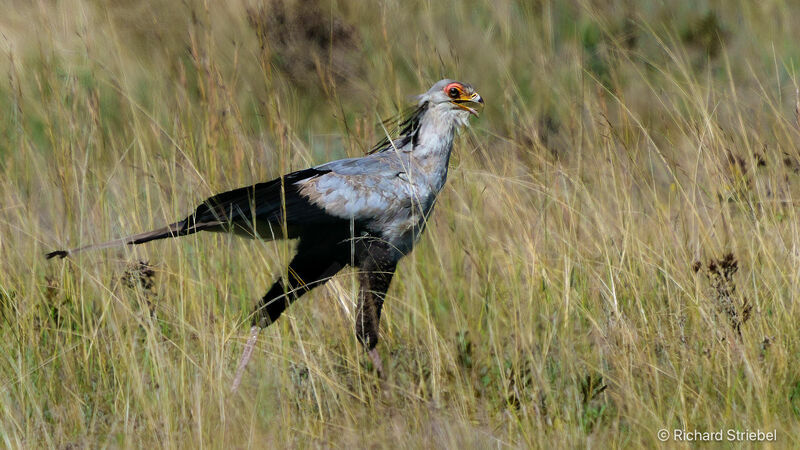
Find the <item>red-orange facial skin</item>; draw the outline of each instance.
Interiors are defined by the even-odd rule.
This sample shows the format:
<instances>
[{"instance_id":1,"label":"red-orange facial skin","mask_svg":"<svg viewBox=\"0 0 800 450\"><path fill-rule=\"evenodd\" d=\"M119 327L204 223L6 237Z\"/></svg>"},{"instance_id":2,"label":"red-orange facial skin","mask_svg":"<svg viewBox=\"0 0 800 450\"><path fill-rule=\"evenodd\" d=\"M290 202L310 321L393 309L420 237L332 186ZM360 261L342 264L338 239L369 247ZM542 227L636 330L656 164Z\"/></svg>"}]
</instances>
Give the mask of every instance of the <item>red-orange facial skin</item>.
<instances>
[{"instance_id":1,"label":"red-orange facial skin","mask_svg":"<svg viewBox=\"0 0 800 450\"><path fill-rule=\"evenodd\" d=\"M464 87L461 83L453 82L445 86L443 92L449 97L454 100L461 99L464 95Z\"/></svg>"}]
</instances>

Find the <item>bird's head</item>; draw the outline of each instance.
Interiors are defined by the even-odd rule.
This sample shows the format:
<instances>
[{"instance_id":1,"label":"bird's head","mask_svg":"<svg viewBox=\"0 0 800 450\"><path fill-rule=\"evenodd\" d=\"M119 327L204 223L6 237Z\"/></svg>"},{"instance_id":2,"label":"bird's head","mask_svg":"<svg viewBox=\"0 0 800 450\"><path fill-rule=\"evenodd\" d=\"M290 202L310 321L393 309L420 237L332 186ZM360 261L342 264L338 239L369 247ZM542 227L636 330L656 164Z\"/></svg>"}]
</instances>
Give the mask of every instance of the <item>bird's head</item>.
<instances>
[{"instance_id":1,"label":"bird's head","mask_svg":"<svg viewBox=\"0 0 800 450\"><path fill-rule=\"evenodd\" d=\"M418 100L420 105L428 103L428 107L442 114L446 117L450 117L459 124L466 124L469 115L478 116L484 105L483 100L470 84L448 79L443 79L434 84L427 92L419 96Z\"/></svg>"},{"instance_id":2,"label":"bird's head","mask_svg":"<svg viewBox=\"0 0 800 450\"><path fill-rule=\"evenodd\" d=\"M371 153L400 148L412 142L415 148L422 134L428 137L423 140L433 139L434 141L448 143L448 150L452 144L453 132L460 127L468 124L468 119L470 115L478 116L484 105L483 99L469 84L447 79L443 79L436 83L426 92L416 97L419 105L413 110L402 116L398 124L398 133L393 137L388 135L372 148ZM384 121L384 126L393 121Z\"/></svg>"}]
</instances>

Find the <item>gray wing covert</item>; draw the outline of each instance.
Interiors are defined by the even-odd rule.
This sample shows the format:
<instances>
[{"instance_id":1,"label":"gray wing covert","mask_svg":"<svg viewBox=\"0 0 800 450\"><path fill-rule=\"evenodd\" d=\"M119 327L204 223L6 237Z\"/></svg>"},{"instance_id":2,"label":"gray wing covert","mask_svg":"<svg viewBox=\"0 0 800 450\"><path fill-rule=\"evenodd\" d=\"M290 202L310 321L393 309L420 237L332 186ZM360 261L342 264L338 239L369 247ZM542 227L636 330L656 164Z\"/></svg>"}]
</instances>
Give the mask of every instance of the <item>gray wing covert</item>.
<instances>
[{"instance_id":1,"label":"gray wing covert","mask_svg":"<svg viewBox=\"0 0 800 450\"><path fill-rule=\"evenodd\" d=\"M403 177L404 171L402 166L396 158L374 156L335 161L315 168L328 172L323 175L298 182L299 192L313 204L325 210L328 214L347 220L374 220L393 214L402 207L411 194L408 184Z\"/></svg>"}]
</instances>

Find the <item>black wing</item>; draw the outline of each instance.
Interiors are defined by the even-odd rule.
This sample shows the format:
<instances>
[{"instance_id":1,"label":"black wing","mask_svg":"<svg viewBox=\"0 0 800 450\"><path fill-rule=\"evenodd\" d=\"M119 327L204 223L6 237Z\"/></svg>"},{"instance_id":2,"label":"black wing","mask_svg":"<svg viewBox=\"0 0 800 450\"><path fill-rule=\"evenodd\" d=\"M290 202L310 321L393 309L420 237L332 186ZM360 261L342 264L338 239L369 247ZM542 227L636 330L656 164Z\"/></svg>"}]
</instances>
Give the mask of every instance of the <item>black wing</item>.
<instances>
[{"instance_id":1,"label":"black wing","mask_svg":"<svg viewBox=\"0 0 800 450\"><path fill-rule=\"evenodd\" d=\"M327 214L324 210L312 204L298 190L296 182L320 176L331 171L320 169L311 168L298 171L270 181L236 189L212 196L197 207L194 213L182 221L185 235L201 230L218 231L229 231L232 226L252 234L258 227L269 224L279 230L285 222L292 236L292 229L337 222L342 220Z\"/></svg>"}]
</instances>

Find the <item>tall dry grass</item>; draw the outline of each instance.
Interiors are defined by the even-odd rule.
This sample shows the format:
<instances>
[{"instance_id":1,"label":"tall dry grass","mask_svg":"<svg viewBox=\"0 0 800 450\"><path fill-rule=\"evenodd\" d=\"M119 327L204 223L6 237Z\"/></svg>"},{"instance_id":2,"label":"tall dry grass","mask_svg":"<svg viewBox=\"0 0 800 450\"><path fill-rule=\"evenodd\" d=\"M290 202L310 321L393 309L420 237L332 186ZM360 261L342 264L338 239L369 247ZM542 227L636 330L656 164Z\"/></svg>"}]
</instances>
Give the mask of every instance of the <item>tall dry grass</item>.
<instances>
[{"instance_id":1,"label":"tall dry grass","mask_svg":"<svg viewBox=\"0 0 800 450\"><path fill-rule=\"evenodd\" d=\"M0 19L0 356L0 436L7 447L278 447L290 446L425 447L632 447L657 445L657 429L777 429L779 447L798 446L800 408L798 226L794 196L800 194L800 125L796 119L799 8L782 0L673 2L612 0L420 2L172 1L100 2L67 0L3 3ZM263 334L239 394L228 390L246 333L248 312L291 256L292 245L204 234L127 249L89 253L61 262L43 260L43 252L153 228L186 214L206 196L334 158L359 155L381 136L378 119L395 114L416 94L444 75L473 83L488 103L485 112L457 141L449 182L420 246L402 262L388 297L380 347L390 375L378 383L353 335L354 278L348 272L301 300Z\"/></svg>"}]
</instances>

